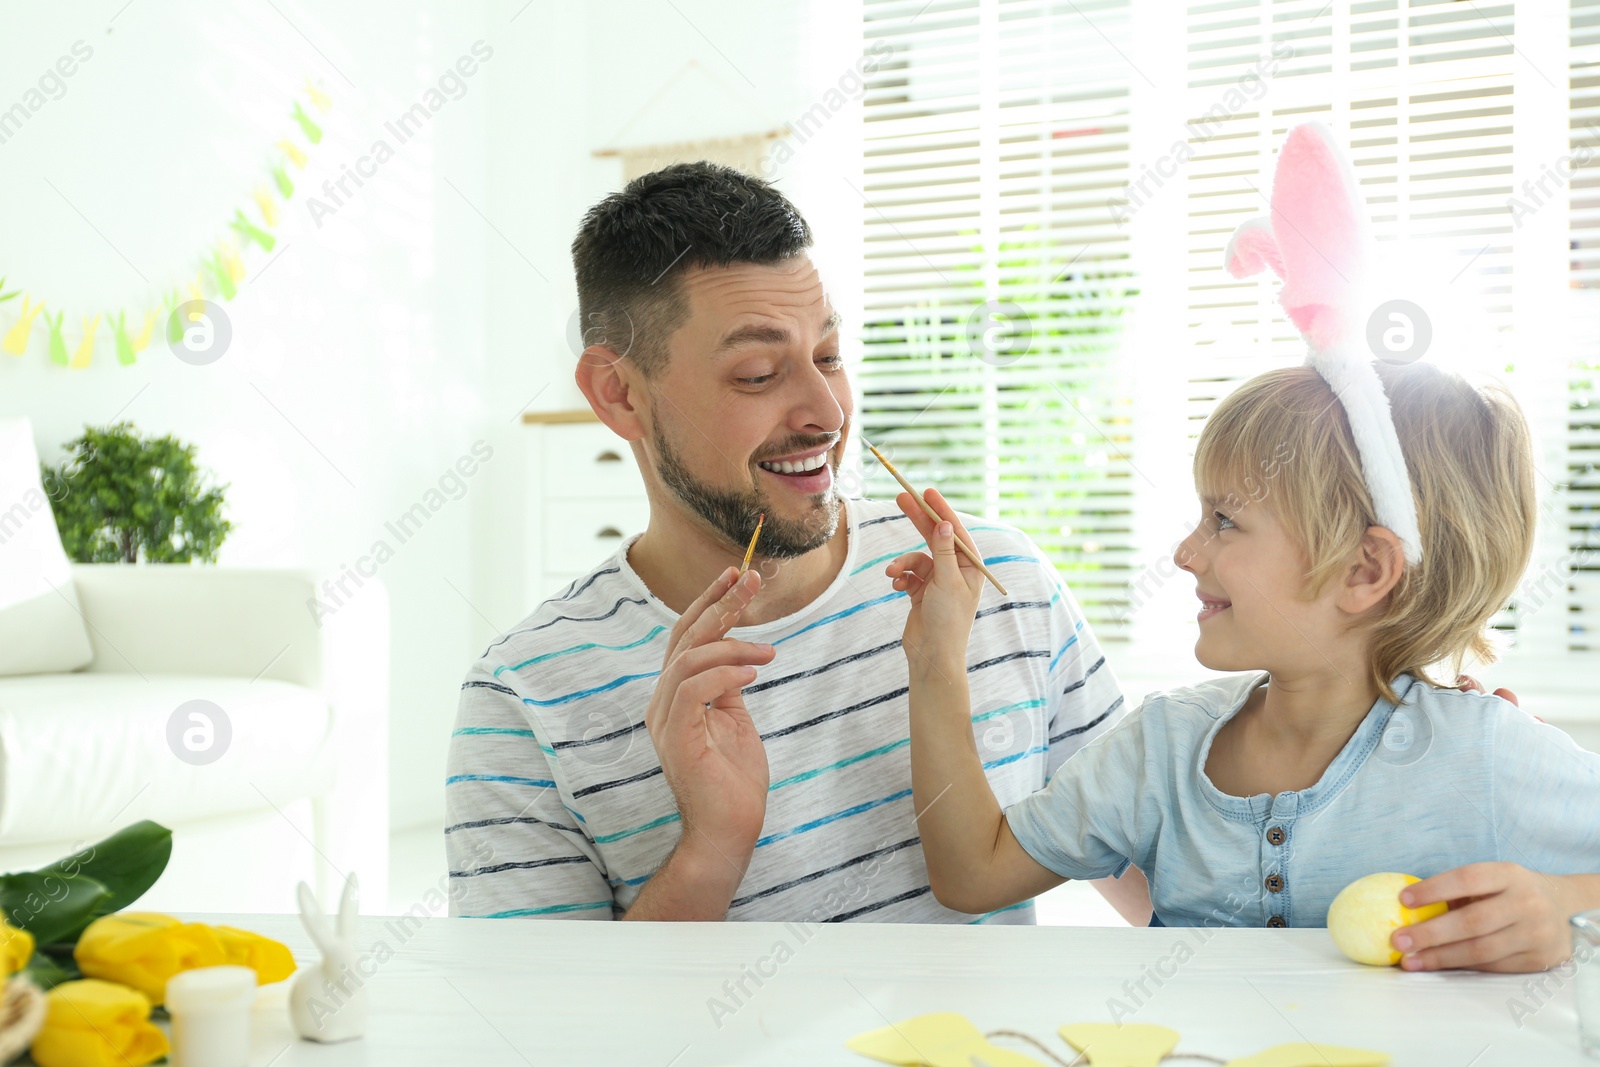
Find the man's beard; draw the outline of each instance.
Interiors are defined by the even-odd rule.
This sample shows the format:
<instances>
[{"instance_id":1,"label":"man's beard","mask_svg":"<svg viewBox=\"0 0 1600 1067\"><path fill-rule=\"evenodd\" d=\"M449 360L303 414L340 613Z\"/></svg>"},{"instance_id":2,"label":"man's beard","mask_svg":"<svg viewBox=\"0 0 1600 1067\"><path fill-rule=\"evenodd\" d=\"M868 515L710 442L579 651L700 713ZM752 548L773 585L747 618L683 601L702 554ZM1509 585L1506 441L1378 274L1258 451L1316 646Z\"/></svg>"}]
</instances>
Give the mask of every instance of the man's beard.
<instances>
[{"instance_id":1,"label":"man's beard","mask_svg":"<svg viewBox=\"0 0 1600 1067\"><path fill-rule=\"evenodd\" d=\"M829 542L837 528L840 506L835 486L811 497L812 509L800 521L779 517L765 494L755 485L744 491L715 488L695 478L663 433L658 430L651 435L658 454L657 474L678 499L712 528L741 550L750 538L760 514L766 515L758 548L762 557L785 559L801 556ZM829 438L810 441L809 448L826 442ZM809 447L804 442L791 452ZM830 470L835 466L830 458Z\"/></svg>"}]
</instances>

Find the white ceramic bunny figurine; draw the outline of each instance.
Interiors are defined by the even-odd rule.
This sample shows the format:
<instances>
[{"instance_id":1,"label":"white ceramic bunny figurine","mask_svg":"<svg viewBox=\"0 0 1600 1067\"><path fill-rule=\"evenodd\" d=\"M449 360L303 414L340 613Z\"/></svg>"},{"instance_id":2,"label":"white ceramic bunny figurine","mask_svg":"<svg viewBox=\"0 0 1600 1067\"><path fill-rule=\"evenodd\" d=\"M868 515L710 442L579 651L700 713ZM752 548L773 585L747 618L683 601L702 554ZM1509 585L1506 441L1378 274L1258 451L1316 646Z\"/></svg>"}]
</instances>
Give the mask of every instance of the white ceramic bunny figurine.
<instances>
[{"instance_id":1,"label":"white ceramic bunny figurine","mask_svg":"<svg viewBox=\"0 0 1600 1067\"><path fill-rule=\"evenodd\" d=\"M329 923L310 887L303 880L296 891L304 927L322 952L322 962L315 968L302 968L295 976L288 996L293 1027L300 1038L327 1043L363 1037L366 1028L368 1005L363 977L357 969L356 922L358 909L357 880L354 871L347 877L340 902L336 927Z\"/></svg>"}]
</instances>

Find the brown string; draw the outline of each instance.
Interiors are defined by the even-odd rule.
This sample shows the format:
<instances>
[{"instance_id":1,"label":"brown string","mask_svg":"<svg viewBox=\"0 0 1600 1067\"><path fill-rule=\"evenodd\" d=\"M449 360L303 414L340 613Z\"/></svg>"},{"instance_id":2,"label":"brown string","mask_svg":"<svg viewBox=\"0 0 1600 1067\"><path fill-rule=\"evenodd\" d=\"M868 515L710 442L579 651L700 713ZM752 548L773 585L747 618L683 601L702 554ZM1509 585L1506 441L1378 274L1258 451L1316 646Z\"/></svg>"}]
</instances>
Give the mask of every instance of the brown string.
<instances>
[{"instance_id":1,"label":"brown string","mask_svg":"<svg viewBox=\"0 0 1600 1067\"><path fill-rule=\"evenodd\" d=\"M1030 1044L1061 1067L1076 1067L1085 1062L1087 1053L1082 1051L1071 1061L1064 1060L1040 1041L1025 1032L1006 1030L997 1030L984 1034L986 1039L1005 1037L1021 1040ZM1195 1060L1224 1065L1229 1061L1209 1055L1194 1053L1173 1053L1163 1058L1163 1063L1174 1060Z\"/></svg>"},{"instance_id":2,"label":"brown string","mask_svg":"<svg viewBox=\"0 0 1600 1067\"><path fill-rule=\"evenodd\" d=\"M1085 1061L1086 1054L1081 1052L1071 1061L1064 1060L1041 1042L1030 1035L1019 1031L1003 1030L997 1030L984 1034L985 1038L1005 1037L1022 1040L1032 1045L1039 1051L1062 1067L1075 1067Z\"/></svg>"}]
</instances>

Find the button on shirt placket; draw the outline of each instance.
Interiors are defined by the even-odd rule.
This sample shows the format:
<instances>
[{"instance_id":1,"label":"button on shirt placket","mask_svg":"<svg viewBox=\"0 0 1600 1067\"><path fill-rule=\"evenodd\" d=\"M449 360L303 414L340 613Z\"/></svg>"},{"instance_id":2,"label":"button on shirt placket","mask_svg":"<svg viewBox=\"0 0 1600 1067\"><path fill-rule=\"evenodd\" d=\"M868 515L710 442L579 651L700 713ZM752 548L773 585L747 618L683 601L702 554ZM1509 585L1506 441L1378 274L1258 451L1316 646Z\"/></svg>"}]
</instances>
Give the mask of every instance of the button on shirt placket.
<instances>
[{"instance_id":1,"label":"button on shirt placket","mask_svg":"<svg viewBox=\"0 0 1600 1067\"><path fill-rule=\"evenodd\" d=\"M1263 875L1261 883L1266 895L1266 907L1269 914L1266 924L1269 928L1283 928L1289 926L1286 917L1289 907L1287 873L1289 822L1297 812L1298 796L1292 793L1279 795L1275 800L1263 836L1268 847L1263 853Z\"/></svg>"}]
</instances>

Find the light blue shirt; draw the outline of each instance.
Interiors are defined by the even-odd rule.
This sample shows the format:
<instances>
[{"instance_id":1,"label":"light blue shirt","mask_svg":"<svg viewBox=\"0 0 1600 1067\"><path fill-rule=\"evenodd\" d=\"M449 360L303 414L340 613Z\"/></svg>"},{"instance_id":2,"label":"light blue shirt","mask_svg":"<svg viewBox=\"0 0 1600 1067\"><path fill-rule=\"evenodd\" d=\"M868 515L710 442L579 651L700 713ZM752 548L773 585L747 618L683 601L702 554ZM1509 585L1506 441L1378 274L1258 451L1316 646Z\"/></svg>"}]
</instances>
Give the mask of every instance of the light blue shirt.
<instances>
[{"instance_id":1,"label":"light blue shirt","mask_svg":"<svg viewBox=\"0 0 1600 1067\"><path fill-rule=\"evenodd\" d=\"M1148 874L1157 922L1171 926L1324 926L1332 898L1354 879L1377 872L1402 872L1424 878L1473 862L1506 861L1549 874L1600 873L1600 756L1580 748L1569 736L1497 697L1432 687L1404 674L1395 683L1399 706L1380 698L1318 781L1308 789L1241 797L1220 792L1203 772L1212 740L1268 675L1261 671L1152 695L1140 707L1065 763L1044 789L1005 809L1009 825L1026 852L1064 878L1093 879L1121 873L1130 862Z\"/></svg>"}]
</instances>

